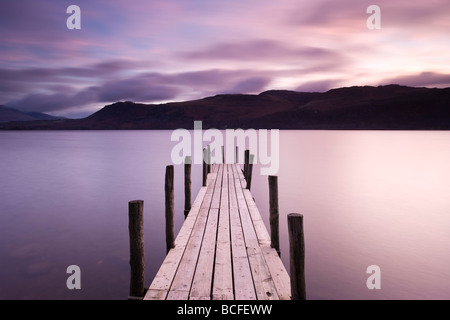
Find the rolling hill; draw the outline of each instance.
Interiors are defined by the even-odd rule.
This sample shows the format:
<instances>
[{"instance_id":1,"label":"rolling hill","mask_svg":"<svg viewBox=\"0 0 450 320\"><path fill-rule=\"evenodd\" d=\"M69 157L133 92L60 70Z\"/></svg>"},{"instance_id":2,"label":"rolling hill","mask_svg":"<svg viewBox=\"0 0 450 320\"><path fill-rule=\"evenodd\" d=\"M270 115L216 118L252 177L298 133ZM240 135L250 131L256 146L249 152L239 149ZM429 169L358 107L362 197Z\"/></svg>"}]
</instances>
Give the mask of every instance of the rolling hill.
<instances>
[{"instance_id":1,"label":"rolling hill","mask_svg":"<svg viewBox=\"0 0 450 320\"><path fill-rule=\"evenodd\" d=\"M193 129L193 121L203 120L203 128L224 128L311 129L386 130L450 130L450 88L440 89L418 88L395 85L375 87L350 87L335 89L322 93L313 93L278 90L266 91L257 95L235 94L218 95L197 100L162 104L144 104L129 102L119 102L106 106L90 116L82 119L22 122L13 122L0 124L0 129L13 129L96 130L173 129L180 128Z\"/></svg>"}]
</instances>

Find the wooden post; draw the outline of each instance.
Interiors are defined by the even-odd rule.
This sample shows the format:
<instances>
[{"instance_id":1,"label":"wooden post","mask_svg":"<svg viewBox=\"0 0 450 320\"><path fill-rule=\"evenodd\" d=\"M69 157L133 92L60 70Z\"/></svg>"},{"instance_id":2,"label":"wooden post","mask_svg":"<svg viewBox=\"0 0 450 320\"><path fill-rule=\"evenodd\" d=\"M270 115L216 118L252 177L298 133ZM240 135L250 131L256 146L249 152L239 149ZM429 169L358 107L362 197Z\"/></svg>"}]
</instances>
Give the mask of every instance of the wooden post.
<instances>
[{"instance_id":1,"label":"wooden post","mask_svg":"<svg viewBox=\"0 0 450 320\"><path fill-rule=\"evenodd\" d=\"M144 241L143 200L135 200L129 202L129 230L130 252L130 265L131 269L130 282L129 299L134 299L144 296L145 259L144 254Z\"/></svg>"},{"instance_id":2,"label":"wooden post","mask_svg":"<svg viewBox=\"0 0 450 320\"><path fill-rule=\"evenodd\" d=\"M245 178L247 179L248 167L250 154L250 150L245 150L244 155L244 169L243 173Z\"/></svg>"},{"instance_id":3,"label":"wooden post","mask_svg":"<svg viewBox=\"0 0 450 320\"><path fill-rule=\"evenodd\" d=\"M235 147L236 151L235 158L235 163L238 164L239 164L239 147L237 146Z\"/></svg>"},{"instance_id":4,"label":"wooden post","mask_svg":"<svg viewBox=\"0 0 450 320\"><path fill-rule=\"evenodd\" d=\"M206 186L207 176L207 172L206 155L206 150L204 147L203 152L203 163L202 161L203 167L203 175L202 186Z\"/></svg>"},{"instance_id":5,"label":"wooden post","mask_svg":"<svg viewBox=\"0 0 450 320\"><path fill-rule=\"evenodd\" d=\"M247 182L246 187L246 189L250 190L251 188L252 177L253 163L254 155L252 154L249 155L249 160L247 168L247 176L245 177Z\"/></svg>"},{"instance_id":6,"label":"wooden post","mask_svg":"<svg viewBox=\"0 0 450 320\"><path fill-rule=\"evenodd\" d=\"M185 195L185 206L184 211L185 219L187 216L191 208L191 159L190 155L185 157L184 174Z\"/></svg>"},{"instance_id":7,"label":"wooden post","mask_svg":"<svg viewBox=\"0 0 450 320\"><path fill-rule=\"evenodd\" d=\"M225 153L224 146L221 146L222 156L222 164L225 164Z\"/></svg>"},{"instance_id":8,"label":"wooden post","mask_svg":"<svg viewBox=\"0 0 450 320\"><path fill-rule=\"evenodd\" d=\"M209 144L207 147L207 172L208 174L211 173L211 149Z\"/></svg>"},{"instance_id":9,"label":"wooden post","mask_svg":"<svg viewBox=\"0 0 450 320\"><path fill-rule=\"evenodd\" d=\"M279 233L279 217L278 194L278 176L268 176L269 190L269 194L270 216L270 225L271 243L271 247L275 249L280 256Z\"/></svg>"},{"instance_id":10,"label":"wooden post","mask_svg":"<svg viewBox=\"0 0 450 320\"><path fill-rule=\"evenodd\" d=\"M303 215L295 213L288 214L288 228L290 252L290 263L291 285L291 295L292 300L306 300L305 271L305 248L303 228Z\"/></svg>"},{"instance_id":11,"label":"wooden post","mask_svg":"<svg viewBox=\"0 0 450 320\"><path fill-rule=\"evenodd\" d=\"M166 167L165 180L165 207L166 229L166 243L167 253L170 249L175 247L174 226L174 165L170 165Z\"/></svg>"}]
</instances>

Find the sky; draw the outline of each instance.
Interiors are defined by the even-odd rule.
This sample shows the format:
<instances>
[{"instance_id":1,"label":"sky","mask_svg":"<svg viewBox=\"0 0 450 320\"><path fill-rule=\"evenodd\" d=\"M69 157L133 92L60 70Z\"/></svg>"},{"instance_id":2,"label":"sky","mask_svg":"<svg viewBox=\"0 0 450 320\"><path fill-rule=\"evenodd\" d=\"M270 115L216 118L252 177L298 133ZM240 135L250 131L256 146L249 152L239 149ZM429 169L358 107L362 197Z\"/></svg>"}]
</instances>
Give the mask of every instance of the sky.
<instances>
[{"instance_id":1,"label":"sky","mask_svg":"<svg viewBox=\"0 0 450 320\"><path fill-rule=\"evenodd\" d=\"M321 92L340 87L351 86L396 84L420 87L450 87L450 0L413 1L409 0L318 0L314 1L296 0L114 0L0 0L0 104L26 112L40 112L75 118L85 117L106 105L119 101L150 103L192 100L218 94L231 93L255 94L274 89ZM66 23L71 14L66 12L69 5L77 5L81 10L81 29L68 30ZM366 9L371 5L378 5L381 11L381 29L369 29L366 22L371 15Z\"/></svg>"}]
</instances>

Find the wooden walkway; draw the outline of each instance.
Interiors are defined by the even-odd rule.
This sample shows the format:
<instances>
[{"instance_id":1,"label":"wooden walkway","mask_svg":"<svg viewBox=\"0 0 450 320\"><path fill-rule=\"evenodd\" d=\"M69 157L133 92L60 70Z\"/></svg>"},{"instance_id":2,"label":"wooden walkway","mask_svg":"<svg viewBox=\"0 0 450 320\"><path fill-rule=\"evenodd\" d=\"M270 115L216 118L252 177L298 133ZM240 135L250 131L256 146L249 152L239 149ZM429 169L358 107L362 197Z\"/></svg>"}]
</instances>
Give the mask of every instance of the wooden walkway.
<instances>
[{"instance_id":1,"label":"wooden walkway","mask_svg":"<svg viewBox=\"0 0 450 320\"><path fill-rule=\"evenodd\" d=\"M175 248L170 250L145 295L144 300L243 300L290 299L290 278L275 249L271 248L269 235L257 207L249 190L245 189L246 182L239 166L235 164L221 164L212 166L212 172L208 174L206 187L201 188L183 225L175 241Z\"/></svg>"}]
</instances>

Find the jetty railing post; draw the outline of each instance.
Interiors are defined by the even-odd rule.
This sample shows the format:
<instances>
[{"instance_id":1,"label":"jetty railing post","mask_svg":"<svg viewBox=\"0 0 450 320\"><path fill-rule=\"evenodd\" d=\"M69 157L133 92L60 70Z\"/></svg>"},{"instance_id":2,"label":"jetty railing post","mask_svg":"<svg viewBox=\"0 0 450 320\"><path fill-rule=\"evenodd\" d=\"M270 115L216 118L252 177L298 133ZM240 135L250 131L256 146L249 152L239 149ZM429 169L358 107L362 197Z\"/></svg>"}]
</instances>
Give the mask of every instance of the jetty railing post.
<instances>
[{"instance_id":1,"label":"jetty railing post","mask_svg":"<svg viewBox=\"0 0 450 320\"><path fill-rule=\"evenodd\" d=\"M254 156L255 155L251 154L249 156L249 161L247 167L247 174L245 177L247 182L246 185L246 189L250 190L251 188L252 177L253 165Z\"/></svg>"},{"instance_id":2,"label":"jetty railing post","mask_svg":"<svg viewBox=\"0 0 450 320\"><path fill-rule=\"evenodd\" d=\"M185 219L187 216L191 208L191 157L186 155L185 159L184 170L184 175L185 195L185 207L184 211Z\"/></svg>"},{"instance_id":3,"label":"jetty railing post","mask_svg":"<svg viewBox=\"0 0 450 320\"><path fill-rule=\"evenodd\" d=\"M280 256L279 231L279 217L278 194L278 176L268 176L269 192L269 199L270 213L269 217L270 225L271 243L271 247L275 249Z\"/></svg>"},{"instance_id":4,"label":"jetty railing post","mask_svg":"<svg viewBox=\"0 0 450 320\"><path fill-rule=\"evenodd\" d=\"M165 180L165 208L166 230L166 243L167 253L170 249L175 247L174 224L174 165L170 165L166 167Z\"/></svg>"},{"instance_id":5,"label":"jetty railing post","mask_svg":"<svg viewBox=\"0 0 450 320\"><path fill-rule=\"evenodd\" d=\"M206 186L207 176L207 170L206 157L207 159L206 152L206 148L204 148L203 151L203 163L202 161L203 167L202 166L203 172L202 170L203 174L202 186Z\"/></svg>"},{"instance_id":6,"label":"jetty railing post","mask_svg":"<svg viewBox=\"0 0 450 320\"><path fill-rule=\"evenodd\" d=\"M145 291L144 288L145 268L144 245L144 229L143 206L144 202L140 200L129 201L129 230L130 252L130 269L131 267L130 282L129 299L136 299L144 296Z\"/></svg>"},{"instance_id":7,"label":"jetty railing post","mask_svg":"<svg viewBox=\"0 0 450 320\"><path fill-rule=\"evenodd\" d=\"M306 300L305 270L305 248L303 226L303 215L296 213L290 213L287 218L288 220L288 229L290 253L291 294L292 300Z\"/></svg>"}]
</instances>

